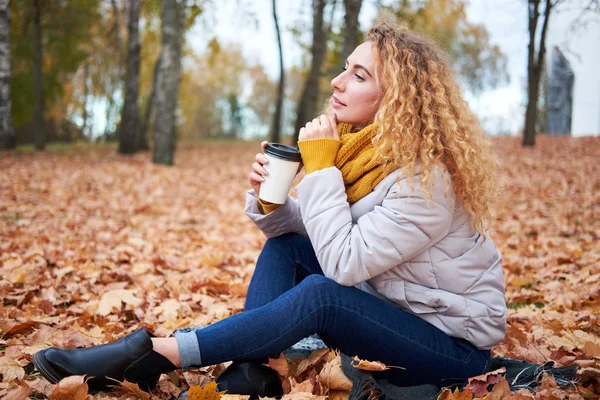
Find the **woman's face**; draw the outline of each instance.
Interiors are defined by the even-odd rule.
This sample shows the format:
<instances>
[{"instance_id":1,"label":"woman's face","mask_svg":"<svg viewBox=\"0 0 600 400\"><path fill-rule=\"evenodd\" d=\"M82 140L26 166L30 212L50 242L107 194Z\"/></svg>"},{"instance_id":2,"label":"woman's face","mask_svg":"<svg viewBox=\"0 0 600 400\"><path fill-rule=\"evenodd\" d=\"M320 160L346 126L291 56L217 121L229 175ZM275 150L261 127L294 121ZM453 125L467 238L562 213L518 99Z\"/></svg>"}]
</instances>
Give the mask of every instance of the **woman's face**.
<instances>
[{"instance_id":1,"label":"woman's face","mask_svg":"<svg viewBox=\"0 0 600 400\"><path fill-rule=\"evenodd\" d=\"M382 93L375 79L375 59L370 41L364 42L356 48L346 61L345 70L331 81L333 92L330 102L338 121L354 125L360 129L372 122L381 102Z\"/></svg>"}]
</instances>

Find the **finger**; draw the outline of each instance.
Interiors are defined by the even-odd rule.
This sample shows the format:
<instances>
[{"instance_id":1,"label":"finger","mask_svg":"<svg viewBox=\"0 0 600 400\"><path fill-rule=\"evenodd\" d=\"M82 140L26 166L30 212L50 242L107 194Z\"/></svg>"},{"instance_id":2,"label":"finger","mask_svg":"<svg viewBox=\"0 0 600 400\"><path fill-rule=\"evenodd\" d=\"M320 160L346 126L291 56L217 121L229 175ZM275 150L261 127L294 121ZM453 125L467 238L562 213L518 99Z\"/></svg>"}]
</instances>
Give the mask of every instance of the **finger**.
<instances>
[{"instance_id":1,"label":"finger","mask_svg":"<svg viewBox=\"0 0 600 400\"><path fill-rule=\"evenodd\" d=\"M317 128L320 124L320 122L319 118L314 118L312 122L313 122L313 123Z\"/></svg>"},{"instance_id":2,"label":"finger","mask_svg":"<svg viewBox=\"0 0 600 400\"><path fill-rule=\"evenodd\" d=\"M310 121L306 123L305 128L305 138L310 138L312 133L313 133L313 125Z\"/></svg>"},{"instance_id":3,"label":"finger","mask_svg":"<svg viewBox=\"0 0 600 400\"><path fill-rule=\"evenodd\" d=\"M268 163L268 159L266 155L262 153L257 153L255 157L255 161L261 165L263 164L267 164Z\"/></svg>"},{"instance_id":4,"label":"finger","mask_svg":"<svg viewBox=\"0 0 600 400\"><path fill-rule=\"evenodd\" d=\"M301 129L300 127L299 135L299 139L297 140L303 140L306 132L306 130L303 126Z\"/></svg>"},{"instance_id":5,"label":"finger","mask_svg":"<svg viewBox=\"0 0 600 400\"><path fill-rule=\"evenodd\" d=\"M267 146L270 143L267 141L262 141L261 143L261 147L263 151L264 151L264 150Z\"/></svg>"},{"instance_id":6,"label":"finger","mask_svg":"<svg viewBox=\"0 0 600 400\"><path fill-rule=\"evenodd\" d=\"M255 164L254 162L252 166L254 171L255 172L259 175L264 176L268 175L268 171L260 164L257 161Z\"/></svg>"},{"instance_id":7,"label":"finger","mask_svg":"<svg viewBox=\"0 0 600 400\"><path fill-rule=\"evenodd\" d=\"M257 172L254 172L250 173L249 179L251 183L251 184L256 185L261 183L264 182L265 178L261 175L256 173Z\"/></svg>"},{"instance_id":8,"label":"finger","mask_svg":"<svg viewBox=\"0 0 600 400\"><path fill-rule=\"evenodd\" d=\"M319 116L320 125L323 133L324 133L326 137L328 137L332 136L332 132L331 130L332 128L329 120L326 115L323 114Z\"/></svg>"}]
</instances>

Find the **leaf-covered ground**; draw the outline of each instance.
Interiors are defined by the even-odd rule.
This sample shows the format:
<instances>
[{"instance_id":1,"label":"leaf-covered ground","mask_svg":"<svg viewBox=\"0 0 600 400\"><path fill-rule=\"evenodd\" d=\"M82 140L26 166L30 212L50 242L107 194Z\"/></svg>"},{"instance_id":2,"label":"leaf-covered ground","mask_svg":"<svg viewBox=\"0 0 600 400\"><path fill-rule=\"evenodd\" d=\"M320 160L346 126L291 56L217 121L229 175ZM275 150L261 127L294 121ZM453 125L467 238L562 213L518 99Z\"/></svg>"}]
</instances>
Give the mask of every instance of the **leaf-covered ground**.
<instances>
[{"instance_id":1,"label":"leaf-covered ground","mask_svg":"<svg viewBox=\"0 0 600 400\"><path fill-rule=\"evenodd\" d=\"M144 325L158 335L169 335L175 328L191 325L205 325L242 310L245 292L265 238L242 212L248 172L259 144L213 143L179 147L176 167L153 166L147 153L127 158L116 155L113 148L67 147L38 154L26 152L0 153L0 337L0 398L31 398L60 397L60 390L70 390L84 398L88 394L78 381L63 389L47 383L34 371L30 360L35 352L49 346L71 347L93 345L113 340ZM523 149L517 138L495 138L501 165L498 172L501 193L495 206L491 234L503 255L509 312L507 338L493 349L494 355L518 358L537 363L554 360L558 366L579 363L579 384L568 390L560 390L548 376L534 395L523 390L512 398L565 399L600 398L600 138L551 138L541 136L535 149ZM289 399L345 398L347 391L334 388L335 353L315 355L312 365L274 365L285 376ZM190 385L203 386L223 369L221 365L162 379L153 397L171 400ZM95 398L136 398L135 390L124 386L119 392L96 394ZM487 398L508 398L506 380L499 380ZM472 398L468 392L442 394L445 399ZM473 395L482 397L481 388L475 390ZM204 392L197 398L212 398Z\"/></svg>"}]
</instances>

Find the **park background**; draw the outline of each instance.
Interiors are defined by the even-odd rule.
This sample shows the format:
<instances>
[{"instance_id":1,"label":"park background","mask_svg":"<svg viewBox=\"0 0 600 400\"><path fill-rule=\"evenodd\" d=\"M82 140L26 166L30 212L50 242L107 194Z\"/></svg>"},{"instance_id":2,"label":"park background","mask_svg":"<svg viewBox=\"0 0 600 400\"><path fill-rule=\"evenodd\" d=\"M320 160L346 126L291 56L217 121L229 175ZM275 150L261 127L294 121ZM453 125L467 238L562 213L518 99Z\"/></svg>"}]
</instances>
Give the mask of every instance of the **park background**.
<instances>
[{"instance_id":1,"label":"park background","mask_svg":"<svg viewBox=\"0 0 600 400\"><path fill-rule=\"evenodd\" d=\"M31 366L32 353L49 346L87 346L113 340L143 324L160 336L186 325L206 325L242 310L245 291L265 238L242 212L252 162L262 139L295 144L296 127L318 113L330 94L329 80L341 69L343 59L377 18L395 21L431 37L448 52L465 97L492 138L498 157L499 196L493 209L490 233L503 256L509 313L507 337L492 353L542 364L552 359L558 367L578 363L577 382L560 388L552 378L540 376L541 386L511 396L515 398L560 399L600 398L600 147L599 8L597 0L483 0L315 1L73 0L0 0L0 147L0 309L0 398L60 398L58 386L47 384ZM547 78L553 48L558 45L574 71L571 129L548 135ZM285 378L293 400L348 394L334 393L322 368L336 357L323 356L302 374L291 368ZM223 369L223 365L186 372L181 380L163 377L154 397L171 400L191 385L204 385ZM489 387L489 398L509 398L505 379ZM551 5L545 40L546 55L539 53L547 5ZM533 74L528 75L530 26L536 26L531 62ZM111 394L96 394L94 398L128 398L126 387ZM85 389L81 382L66 387L67 392ZM279 42L272 7L278 12ZM526 128L526 112L534 113Z\"/></svg>"}]
</instances>

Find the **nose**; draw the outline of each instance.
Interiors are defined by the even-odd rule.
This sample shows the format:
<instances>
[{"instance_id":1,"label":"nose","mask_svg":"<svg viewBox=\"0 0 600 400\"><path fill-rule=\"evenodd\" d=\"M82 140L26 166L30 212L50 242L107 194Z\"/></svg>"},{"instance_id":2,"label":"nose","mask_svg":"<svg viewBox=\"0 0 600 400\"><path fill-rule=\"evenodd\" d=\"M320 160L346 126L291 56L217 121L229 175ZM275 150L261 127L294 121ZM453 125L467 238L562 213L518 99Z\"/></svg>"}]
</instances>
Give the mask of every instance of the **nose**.
<instances>
[{"instance_id":1,"label":"nose","mask_svg":"<svg viewBox=\"0 0 600 400\"><path fill-rule=\"evenodd\" d=\"M340 91L342 91L343 79L344 72L343 72L339 74L331 80L331 85L333 89Z\"/></svg>"}]
</instances>

